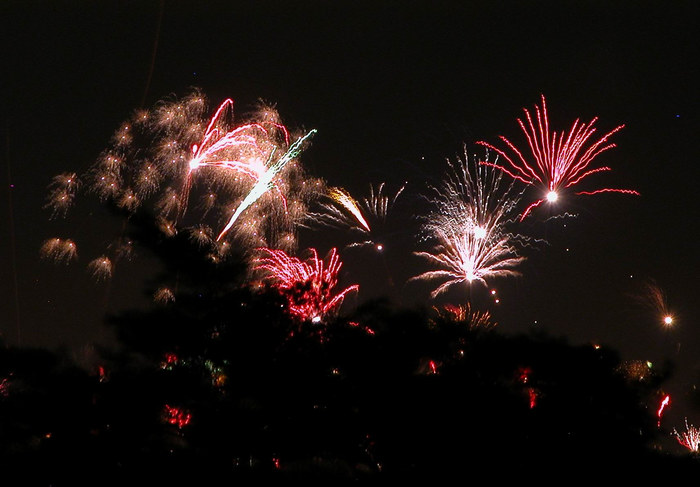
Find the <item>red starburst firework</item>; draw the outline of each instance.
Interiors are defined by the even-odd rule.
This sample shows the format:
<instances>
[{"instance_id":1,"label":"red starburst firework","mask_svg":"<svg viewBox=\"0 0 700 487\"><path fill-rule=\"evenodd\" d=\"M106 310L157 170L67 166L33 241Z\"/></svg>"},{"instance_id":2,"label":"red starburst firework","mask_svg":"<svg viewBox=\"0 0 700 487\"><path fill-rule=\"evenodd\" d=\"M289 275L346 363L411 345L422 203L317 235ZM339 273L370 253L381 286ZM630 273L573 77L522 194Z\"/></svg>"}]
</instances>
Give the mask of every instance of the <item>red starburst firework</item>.
<instances>
[{"instance_id":1,"label":"red starburst firework","mask_svg":"<svg viewBox=\"0 0 700 487\"><path fill-rule=\"evenodd\" d=\"M339 292L335 291L338 283L338 274L342 266L335 248L331 249L326 260L320 259L315 249L309 249L311 256L305 261L289 255L282 250L266 248L260 250L267 255L257 260L256 270L267 273L263 278L287 298L289 314L303 321L323 322L325 318L337 311L347 294L359 290L359 285L352 285Z\"/></svg>"},{"instance_id":2,"label":"red starburst firework","mask_svg":"<svg viewBox=\"0 0 700 487\"><path fill-rule=\"evenodd\" d=\"M476 142L497 152L509 164L506 166L489 162L482 163L498 168L510 176L528 185L541 186L545 193L541 197L527 207L521 215L521 221L535 208L546 201L556 201L560 190L572 187L592 174L612 170L608 167L589 167L594 159L603 152L616 146L616 144L607 142L609 138L625 126L619 125L586 148L587 144L596 130L593 126L597 120L597 116L588 123L580 123L579 119L575 120L568 134L564 130L560 133L550 132L545 97L542 95L542 107L535 106L535 121L528 110L524 109L527 123L520 119L516 119L526 137L534 163L529 161L514 144L504 136L499 137L515 154L513 159L502 150L484 141ZM592 191L579 191L576 195L590 195L605 192L614 192L638 195L638 192L630 189L600 188Z\"/></svg>"}]
</instances>

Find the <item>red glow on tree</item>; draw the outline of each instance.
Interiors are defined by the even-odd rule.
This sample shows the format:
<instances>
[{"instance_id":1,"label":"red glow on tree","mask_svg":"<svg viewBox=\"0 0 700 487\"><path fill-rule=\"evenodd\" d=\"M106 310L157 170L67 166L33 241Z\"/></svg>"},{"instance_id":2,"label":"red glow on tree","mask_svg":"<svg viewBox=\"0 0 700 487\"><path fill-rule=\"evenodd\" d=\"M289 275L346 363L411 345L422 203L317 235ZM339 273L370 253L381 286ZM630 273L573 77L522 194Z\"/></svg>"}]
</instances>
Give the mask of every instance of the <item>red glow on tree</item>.
<instances>
[{"instance_id":1,"label":"red glow on tree","mask_svg":"<svg viewBox=\"0 0 700 487\"><path fill-rule=\"evenodd\" d=\"M352 285L336 293L336 287L339 281L338 274L342 266L335 248L330 251L327 260L319 259L316 249L310 249L311 257L305 261L289 255L282 250L264 248L260 250L268 256L259 258L257 270L266 272L264 279L282 294L287 299L287 308L291 315L303 321L309 321L313 323L323 323L326 317L336 312L347 294L359 290L359 285Z\"/></svg>"},{"instance_id":2,"label":"red glow on tree","mask_svg":"<svg viewBox=\"0 0 700 487\"><path fill-rule=\"evenodd\" d=\"M163 413L165 422L176 426L180 429L189 424L191 419L191 413L188 412L178 407L173 407L166 404L164 407L164 413Z\"/></svg>"},{"instance_id":3,"label":"red glow on tree","mask_svg":"<svg viewBox=\"0 0 700 487\"><path fill-rule=\"evenodd\" d=\"M169 352L167 353L166 353L163 360L160 365L162 369L168 369L176 365L179 359L177 355L175 353Z\"/></svg>"}]
</instances>

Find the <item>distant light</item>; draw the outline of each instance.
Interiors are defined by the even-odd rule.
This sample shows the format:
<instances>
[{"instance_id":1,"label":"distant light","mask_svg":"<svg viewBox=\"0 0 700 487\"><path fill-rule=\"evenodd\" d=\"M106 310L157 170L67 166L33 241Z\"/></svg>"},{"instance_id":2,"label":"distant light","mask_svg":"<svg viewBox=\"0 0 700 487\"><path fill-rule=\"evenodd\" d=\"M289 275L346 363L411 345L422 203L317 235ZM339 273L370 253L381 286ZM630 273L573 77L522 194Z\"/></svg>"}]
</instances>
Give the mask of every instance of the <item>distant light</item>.
<instances>
[{"instance_id":1,"label":"distant light","mask_svg":"<svg viewBox=\"0 0 700 487\"><path fill-rule=\"evenodd\" d=\"M546 196L547 201L552 203L557 201L558 199L558 195L556 191L549 191Z\"/></svg>"},{"instance_id":2,"label":"distant light","mask_svg":"<svg viewBox=\"0 0 700 487\"><path fill-rule=\"evenodd\" d=\"M382 244L378 244L377 243L376 248L378 251L382 251L383 250L383 246Z\"/></svg>"},{"instance_id":3,"label":"distant light","mask_svg":"<svg viewBox=\"0 0 700 487\"><path fill-rule=\"evenodd\" d=\"M669 325L671 325L673 322L673 317L669 315L668 315L664 317L664 324Z\"/></svg>"}]
</instances>

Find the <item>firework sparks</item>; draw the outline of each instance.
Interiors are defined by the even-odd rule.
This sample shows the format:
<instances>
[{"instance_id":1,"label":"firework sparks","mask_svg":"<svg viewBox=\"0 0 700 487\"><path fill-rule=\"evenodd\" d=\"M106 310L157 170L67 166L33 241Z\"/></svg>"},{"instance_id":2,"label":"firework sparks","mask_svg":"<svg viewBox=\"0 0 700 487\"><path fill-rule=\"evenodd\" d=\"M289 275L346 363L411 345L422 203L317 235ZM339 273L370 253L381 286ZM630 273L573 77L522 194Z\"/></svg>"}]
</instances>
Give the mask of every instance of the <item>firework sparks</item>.
<instances>
[{"instance_id":1,"label":"firework sparks","mask_svg":"<svg viewBox=\"0 0 700 487\"><path fill-rule=\"evenodd\" d=\"M302 144L309 138L317 132L314 129L304 136L299 138L295 143L290 146L288 151L274 163L270 165L259 178L253 187L238 207L227 224L216 239L220 241L224 234L230 229L241 214L244 211L260 198L263 194L274 187L273 180L277 175L290 161L298 156L301 151ZM284 200L284 205L286 209L286 200Z\"/></svg>"},{"instance_id":2,"label":"firework sparks","mask_svg":"<svg viewBox=\"0 0 700 487\"><path fill-rule=\"evenodd\" d=\"M153 298L156 303L163 304L171 303L175 301L175 296L173 292L169 288L165 287L161 287L155 291Z\"/></svg>"},{"instance_id":3,"label":"firework sparks","mask_svg":"<svg viewBox=\"0 0 700 487\"><path fill-rule=\"evenodd\" d=\"M359 224L364 231L369 232L371 231L370 227L363 215L358 203L348 192L341 188L331 188L329 194L333 201L349 212Z\"/></svg>"},{"instance_id":4,"label":"firework sparks","mask_svg":"<svg viewBox=\"0 0 700 487\"><path fill-rule=\"evenodd\" d=\"M486 284L486 279L519 275L515 268L525 259L517 254L516 243L521 240L520 236L506 232L505 227L512 221L511 216L519 199L512 192L513 184L501 189L501 174L494 171L487 165L477 163L471 171L466 157L458 169L448 162L452 171L443 182L442 188L433 188L437 196L429 200L435 209L424 220L423 231L426 239L437 241L433 252L415 252L419 256L425 258L439 268L421 274L410 279L445 280L430 295L435 297L454 285L476 281Z\"/></svg>"},{"instance_id":5,"label":"firework sparks","mask_svg":"<svg viewBox=\"0 0 700 487\"><path fill-rule=\"evenodd\" d=\"M700 429L692 425L689 425L687 418L685 418L685 423L686 431L682 433L674 428L673 433L678 443L692 452L697 453L700 449Z\"/></svg>"},{"instance_id":6,"label":"firework sparks","mask_svg":"<svg viewBox=\"0 0 700 487\"><path fill-rule=\"evenodd\" d=\"M381 183L376 186L370 185L370 192L368 196L359 201L343 188L337 187L330 188L327 195L331 202L321 204L323 213L309 213L309 219L318 224L333 227L345 229L360 235L362 240L351 244L350 247L371 245L381 251L383 247L382 239L378 235L384 227L389 213L398 198L405 189L405 185L401 186L397 192L391 197L385 194L385 183Z\"/></svg>"},{"instance_id":7,"label":"firework sparks","mask_svg":"<svg viewBox=\"0 0 700 487\"><path fill-rule=\"evenodd\" d=\"M233 100L227 99L219 107L211 119L200 141L192 145L192 155L187 165L187 172L181 197L182 214L185 210L191 185L192 172L202 167L214 167L236 174L250 177L253 181L257 181L267 170L265 162L270 156L269 152L274 150L278 144L289 145L289 134L286 128L274 120L268 120L258 123L248 123L228 131L222 121L233 106ZM283 140L276 142L273 134L277 131L281 132Z\"/></svg>"},{"instance_id":8,"label":"firework sparks","mask_svg":"<svg viewBox=\"0 0 700 487\"><path fill-rule=\"evenodd\" d=\"M542 97L542 107L535 106L535 121L528 110L524 108L527 124L521 119L517 120L527 140L534 163L528 161L520 150L506 137L500 136L501 140L515 153L516 157L512 158L502 150L484 141L476 142L495 151L507 161L508 165L484 162L499 169L513 178L527 185L539 186L543 190L543 195L527 207L521 215L521 221L534 209L546 201L553 202L557 201L561 191L576 185L589 176L597 173L612 170L608 167L590 168L592 161L603 152L617 146L608 142L609 138L625 126L620 125L609 132L586 148L587 144L597 129L593 127L598 117L592 119L588 124L580 123L578 119L574 122L568 134L564 131L559 134L555 131L550 133L548 117L544 95ZM591 195L604 192L613 192L638 195L637 191L627 189L601 188L591 191L578 191L576 195Z\"/></svg>"},{"instance_id":9,"label":"firework sparks","mask_svg":"<svg viewBox=\"0 0 700 487\"><path fill-rule=\"evenodd\" d=\"M45 241L42 245L40 250L40 254L43 258L52 260L56 262L61 262L68 263L72 260L77 259L77 247L74 241L70 239L52 238Z\"/></svg>"},{"instance_id":10,"label":"firework sparks","mask_svg":"<svg viewBox=\"0 0 700 487\"><path fill-rule=\"evenodd\" d=\"M191 420L192 416L190 412L186 410L179 407L174 407L166 404L163 409L162 415L162 419L165 423L170 424L176 426L181 429L189 424Z\"/></svg>"},{"instance_id":11,"label":"firework sparks","mask_svg":"<svg viewBox=\"0 0 700 487\"><path fill-rule=\"evenodd\" d=\"M75 204L83 182L88 194L96 195L99 201L123 210L126 219L141 208L154 215L156 223L168 237L184 230L203 247L208 247L211 258L222 259L234 239L244 255L257 247L266 246L290 250L295 248L297 227L304 219L310 202L324 185L320 180L309 180L296 160L304 143L316 130L310 132L290 145L292 138L276 110L268 106L260 106L241 121L233 121L233 99L227 99L207 118L207 101L199 91L181 99L161 101L149 110L139 110L114 133L109 145L83 175L67 172L52 178L45 207L51 211L51 218L65 214ZM57 260L65 260L72 256L54 241L42 247L42 254ZM118 258L103 250L98 253L116 263ZM201 202L188 208L190 200ZM273 189L274 195L266 196Z\"/></svg>"},{"instance_id":12,"label":"firework sparks","mask_svg":"<svg viewBox=\"0 0 700 487\"><path fill-rule=\"evenodd\" d=\"M656 425L660 427L661 422L663 413L670 403L670 395L666 394L663 398L660 403L659 409L657 410L657 414L658 420Z\"/></svg>"},{"instance_id":13,"label":"firework sparks","mask_svg":"<svg viewBox=\"0 0 700 487\"><path fill-rule=\"evenodd\" d=\"M473 310L469 302L465 305L455 305L449 304L445 305L440 308L436 307L432 308L437 312L439 319L455 323L462 323L467 325L468 329L473 330L489 330L494 328L498 324L493 321L491 314L487 311Z\"/></svg>"},{"instance_id":14,"label":"firework sparks","mask_svg":"<svg viewBox=\"0 0 700 487\"><path fill-rule=\"evenodd\" d=\"M647 380L652 376L652 367L649 362L642 360L630 360L624 362L618 367L618 371L629 381L635 381L639 382Z\"/></svg>"},{"instance_id":15,"label":"firework sparks","mask_svg":"<svg viewBox=\"0 0 700 487\"><path fill-rule=\"evenodd\" d=\"M260 251L267 255L259 258L256 270L266 273L264 279L287 298L289 312L298 319L315 323L324 322L327 317L337 311L347 294L359 289L359 285L352 285L337 293L338 275L342 265L335 248L330 251L326 261L319 258L316 249L310 249L311 256L308 260L303 261L296 257L289 255L282 250L264 248Z\"/></svg>"},{"instance_id":16,"label":"firework sparks","mask_svg":"<svg viewBox=\"0 0 700 487\"><path fill-rule=\"evenodd\" d=\"M76 173L65 173L55 176L49 186L49 194L44 208L50 208L52 211L52 218L59 216L65 216L70 208L73 204L75 199L76 193L81 183Z\"/></svg>"},{"instance_id":17,"label":"firework sparks","mask_svg":"<svg viewBox=\"0 0 700 487\"><path fill-rule=\"evenodd\" d=\"M95 279L99 281L109 279L112 275L112 261L106 256L101 256L89 262L88 267L89 271L90 271Z\"/></svg>"},{"instance_id":18,"label":"firework sparks","mask_svg":"<svg viewBox=\"0 0 700 487\"><path fill-rule=\"evenodd\" d=\"M643 282L641 292L635 296L636 300L645 308L651 311L657 317L658 321L666 327L669 327L674 324L674 316L669 306L666 294L654 279L649 279Z\"/></svg>"}]
</instances>

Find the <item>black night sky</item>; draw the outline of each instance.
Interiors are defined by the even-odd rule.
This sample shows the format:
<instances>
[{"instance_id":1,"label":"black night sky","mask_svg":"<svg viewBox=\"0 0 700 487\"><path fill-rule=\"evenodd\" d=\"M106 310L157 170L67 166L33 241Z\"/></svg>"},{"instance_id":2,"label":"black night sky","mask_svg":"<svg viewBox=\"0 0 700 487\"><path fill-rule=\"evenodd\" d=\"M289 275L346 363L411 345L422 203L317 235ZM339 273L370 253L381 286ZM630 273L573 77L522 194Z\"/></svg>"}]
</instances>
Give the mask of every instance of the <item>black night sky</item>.
<instances>
[{"instance_id":1,"label":"black night sky","mask_svg":"<svg viewBox=\"0 0 700 487\"><path fill-rule=\"evenodd\" d=\"M518 278L495 279L489 288L473 288L471 299L492 311L501 333L512 334L541 330L574 343L601 343L619 350L625 358L675 362L675 372L666 386L674 402L668 413L679 427L684 417L700 422L700 413L683 402L700 378L700 337L698 299L698 146L700 5L694 1L384 1L177 1L173 0L33 1L4 0L0 5L2 28L0 105L2 161L0 207L0 332L6 344L71 349L78 355L92 342L109 343L112 338L103 325L105 314L150 305L144 290L153 274L146 257L119 268L109 283L95 283L85 271L90 245L100 246L108 227L96 208L74 218L52 220L43 207L52 176L67 171L84 173L107 145L114 131L138 108L149 108L162 99L201 89L214 109L225 97L235 100L235 111L249 111L260 99L275 105L287 127L319 131L300 159L309 174L357 195L366 195L370 184L385 182L390 190L407 185L394 210L385 257L395 285L391 290L377 275L376 256L357 251L343 253L343 283L359 283L361 292L345 306L387 295L402 307L432 306L429 284L408 280L426 265L412 253L420 249L415 217L427 211L419 196L443 179L447 161L476 150L475 141L522 140L516 120L546 97L551 127L566 131L578 117L585 123L596 117L597 135L625 125L611 140L617 146L594 161L613 170L590 178L593 185L636 189L640 197L610 193L567 198L556 211L543 209L530 218L525 229L549 243L529 253ZM665 293L676 320L672 328L664 329L657 315L633 297L647 279L653 279ZM39 258L42 241L60 234L78 241L80 260L66 267ZM343 244L334 240L335 234L301 231L300 246L325 250ZM467 300L466 287L443 295L439 303ZM567 212L572 217L547 221L544 217ZM496 288L501 302L496 306L487 293Z\"/></svg>"}]
</instances>

